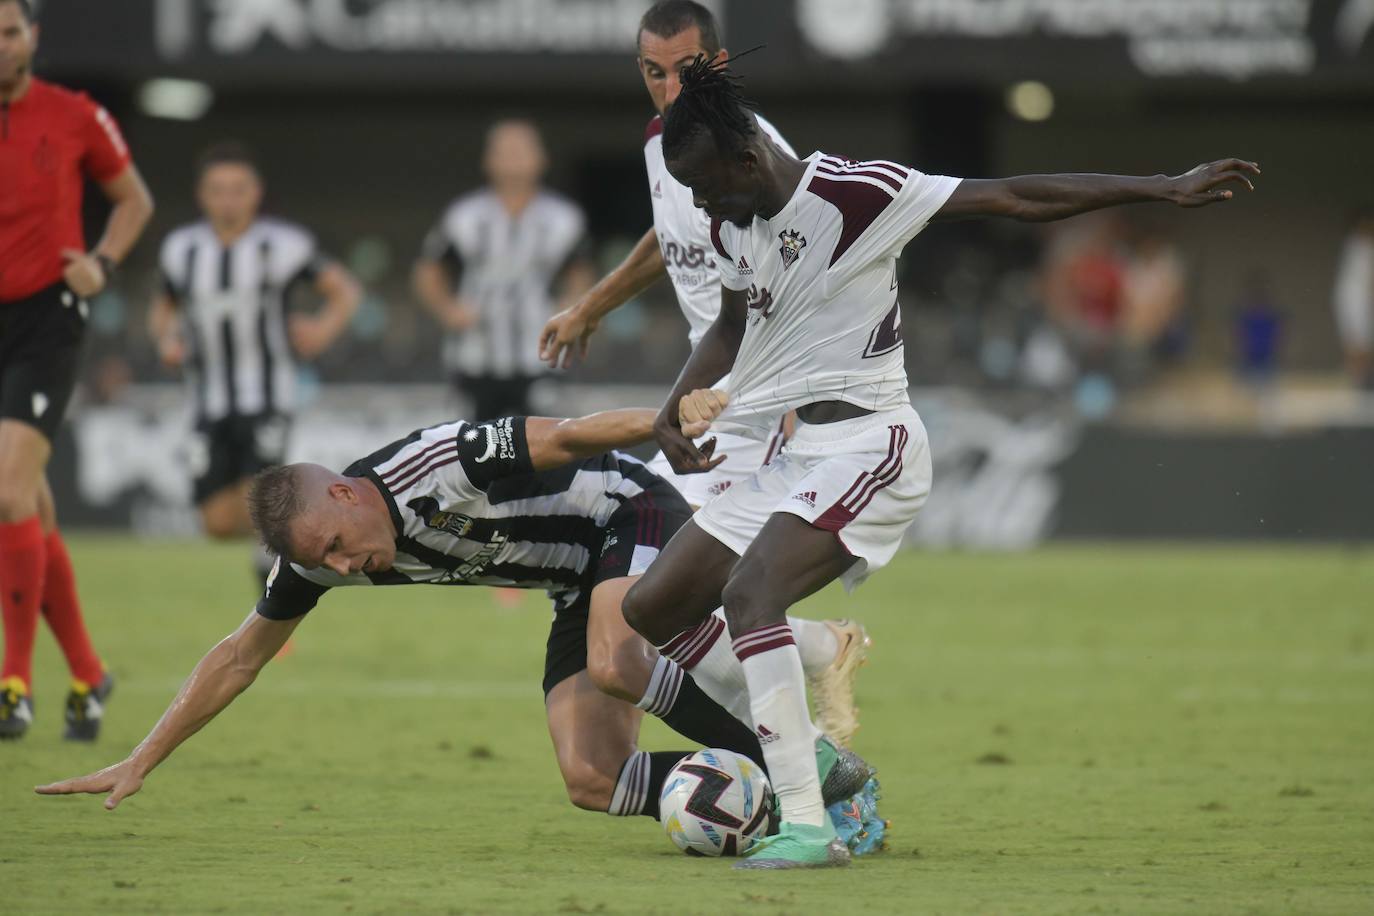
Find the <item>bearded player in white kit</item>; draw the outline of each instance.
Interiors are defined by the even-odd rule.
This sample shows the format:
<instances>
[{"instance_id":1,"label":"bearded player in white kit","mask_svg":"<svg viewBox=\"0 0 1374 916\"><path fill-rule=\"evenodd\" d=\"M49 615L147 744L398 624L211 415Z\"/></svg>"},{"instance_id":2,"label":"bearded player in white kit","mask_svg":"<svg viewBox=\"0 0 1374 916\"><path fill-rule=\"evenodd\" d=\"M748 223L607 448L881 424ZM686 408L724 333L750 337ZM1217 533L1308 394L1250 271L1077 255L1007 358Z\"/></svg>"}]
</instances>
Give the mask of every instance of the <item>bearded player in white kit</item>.
<instances>
[{"instance_id":1,"label":"bearded player in white kit","mask_svg":"<svg viewBox=\"0 0 1374 916\"><path fill-rule=\"evenodd\" d=\"M645 130L644 151L654 222L623 262L573 305L553 317L542 330L539 355L554 368L570 366L575 356L586 356L589 340L602 318L667 275L689 327L689 341L694 348L714 322L721 307L720 280L710 239L710 220L695 205L691 190L674 179L665 166L662 147L663 116L680 93L679 70L700 56L723 62L729 56L721 46L717 22L709 9L691 0L667 0L655 4L640 18L637 64L657 113ZM851 620L815 621L791 618L807 665L816 721L825 732L847 747L859 725L853 700L853 679L871 641L861 625ZM713 453L719 460L705 473L678 474L662 453L648 464L651 470L674 485L692 507L697 509L763 465L783 446L788 411L782 410L745 436L716 432ZM795 152L772 124L756 115L757 127L790 156ZM827 666L818 660L834 658Z\"/></svg>"},{"instance_id":2,"label":"bearded player in white kit","mask_svg":"<svg viewBox=\"0 0 1374 916\"><path fill-rule=\"evenodd\" d=\"M711 467L712 459L692 442L712 428L743 432L764 426L779 410L796 409L799 428L777 457L698 511L627 595L622 606L628 622L671 659L693 646L692 674L704 691L756 730L782 808L782 828L736 866L753 869L847 865L851 857L824 817L800 661L785 616L788 607L837 578L851 589L890 560L931 486L931 461L925 430L908 400L894 266L905 245L932 220L986 215L1046 222L1118 204L1163 200L1190 207L1228 200L1230 181L1249 188L1257 166L1234 158L1202 165L1181 176L1043 175L977 181L935 176L887 161L858 162L817 152L800 161L779 148L758 127L732 73L702 57L681 73L682 90L664 120L663 148L668 168L712 218L711 239L723 286L720 316L694 350L655 425L660 447L679 473ZM713 609L723 603L733 644L710 632ZM706 390L729 372L728 398Z\"/></svg>"}]
</instances>

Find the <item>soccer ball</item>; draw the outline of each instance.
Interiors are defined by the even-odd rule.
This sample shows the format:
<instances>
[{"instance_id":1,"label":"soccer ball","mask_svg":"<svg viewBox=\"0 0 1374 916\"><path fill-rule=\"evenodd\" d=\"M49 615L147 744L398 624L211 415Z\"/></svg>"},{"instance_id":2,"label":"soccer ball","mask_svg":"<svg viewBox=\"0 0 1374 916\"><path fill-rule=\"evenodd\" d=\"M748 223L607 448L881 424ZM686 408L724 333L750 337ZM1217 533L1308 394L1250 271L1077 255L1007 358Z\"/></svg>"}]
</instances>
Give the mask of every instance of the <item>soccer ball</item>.
<instances>
[{"instance_id":1,"label":"soccer ball","mask_svg":"<svg viewBox=\"0 0 1374 916\"><path fill-rule=\"evenodd\" d=\"M773 791L763 768L746 757L721 748L700 751L680 761L667 776L660 799L660 821L671 840L688 854L716 857L742 855L767 833L773 819Z\"/></svg>"}]
</instances>

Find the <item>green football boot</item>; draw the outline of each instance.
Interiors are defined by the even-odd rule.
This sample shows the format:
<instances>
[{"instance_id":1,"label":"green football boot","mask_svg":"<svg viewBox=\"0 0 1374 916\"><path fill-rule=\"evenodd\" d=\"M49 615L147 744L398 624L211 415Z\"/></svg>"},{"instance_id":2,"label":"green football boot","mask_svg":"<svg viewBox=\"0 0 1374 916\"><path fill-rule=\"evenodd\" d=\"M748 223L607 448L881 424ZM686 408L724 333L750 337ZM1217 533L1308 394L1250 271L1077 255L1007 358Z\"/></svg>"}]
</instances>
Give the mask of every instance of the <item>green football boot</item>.
<instances>
[{"instance_id":1,"label":"green football boot","mask_svg":"<svg viewBox=\"0 0 1374 916\"><path fill-rule=\"evenodd\" d=\"M778 833L756 843L741 861L733 867L740 869L780 869L846 867L851 863L851 856L849 850L832 825L816 826L783 822Z\"/></svg>"}]
</instances>

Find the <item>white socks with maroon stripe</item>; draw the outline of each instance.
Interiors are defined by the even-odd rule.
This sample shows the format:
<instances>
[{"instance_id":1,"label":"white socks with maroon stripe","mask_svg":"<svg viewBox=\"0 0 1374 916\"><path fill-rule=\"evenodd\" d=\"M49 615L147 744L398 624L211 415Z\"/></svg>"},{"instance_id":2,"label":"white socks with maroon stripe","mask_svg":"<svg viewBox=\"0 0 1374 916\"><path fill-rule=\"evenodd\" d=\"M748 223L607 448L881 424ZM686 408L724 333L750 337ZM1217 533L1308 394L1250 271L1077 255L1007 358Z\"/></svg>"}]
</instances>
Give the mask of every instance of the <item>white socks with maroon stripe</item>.
<instances>
[{"instance_id":1,"label":"white socks with maroon stripe","mask_svg":"<svg viewBox=\"0 0 1374 916\"><path fill-rule=\"evenodd\" d=\"M730 648L727 628L722 611L718 609L697 627L682 633L659 648L661 657L669 657L690 674L704 693L751 729L753 725L750 712L747 683L738 660Z\"/></svg>"},{"instance_id":2,"label":"white socks with maroon stripe","mask_svg":"<svg viewBox=\"0 0 1374 916\"><path fill-rule=\"evenodd\" d=\"M744 673L729 643L729 635L722 608L717 610L696 628L685 631L658 648L661 656L670 658L691 675L703 692L749 727L753 727L747 692L748 688ZM819 621L788 617L806 676L810 676L831 664L838 649L838 641L828 626ZM655 692L654 680L660 676L657 667L640 708L653 713L649 706L643 705Z\"/></svg>"},{"instance_id":3,"label":"white socks with maroon stripe","mask_svg":"<svg viewBox=\"0 0 1374 916\"><path fill-rule=\"evenodd\" d=\"M816 730L810 719L807 704L804 672L791 627L784 623L757 628L737 636L731 645L747 680L751 714L762 749L772 785L781 805L783 821L822 827L826 822L815 755Z\"/></svg>"},{"instance_id":4,"label":"white socks with maroon stripe","mask_svg":"<svg viewBox=\"0 0 1374 916\"><path fill-rule=\"evenodd\" d=\"M788 616L787 621L792 628L805 674L810 677L829 666L834 660L839 650L839 642L833 630L823 621Z\"/></svg>"}]
</instances>

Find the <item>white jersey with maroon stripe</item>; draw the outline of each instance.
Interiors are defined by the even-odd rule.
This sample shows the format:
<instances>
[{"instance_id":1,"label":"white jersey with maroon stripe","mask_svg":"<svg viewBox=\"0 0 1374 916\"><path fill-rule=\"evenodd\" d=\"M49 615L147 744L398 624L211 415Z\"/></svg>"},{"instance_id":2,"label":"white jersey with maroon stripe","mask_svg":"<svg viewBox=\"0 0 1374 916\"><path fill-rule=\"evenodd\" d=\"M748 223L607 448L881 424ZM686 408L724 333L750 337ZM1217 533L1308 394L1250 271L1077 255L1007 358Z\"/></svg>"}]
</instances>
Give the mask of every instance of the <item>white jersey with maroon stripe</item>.
<instances>
[{"instance_id":1,"label":"white jersey with maroon stripe","mask_svg":"<svg viewBox=\"0 0 1374 916\"><path fill-rule=\"evenodd\" d=\"M806 170L792 198L768 221L757 216L748 229L713 221L711 240L723 286L748 293L748 325L729 378L731 403L716 425L725 432L763 436L778 413L818 401L842 401L877 411L891 410L908 403L895 266L902 250L949 198L960 179L930 175L887 161L858 162L817 152L808 157Z\"/></svg>"},{"instance_id":2,"label":"white jersey with maroon stripe","mask_svg":"<svg viewBox=\"0 0 1374 916\"><path fill-rule=\"evenodd\" d=\"M654 228L669 276L683 314L689 325L689 340L693 349L714 321L720 311L720 282L710 238L711 222L702 210L695 207L691 190L678 182L667 171L662 150L662 119L656 115L648 124L645 133L644 153L654 219ZM789 155L795 155L793 149L770 122L756 116L759 127Z\"/></svg>"},{"instance_id":3,"label":"white jersey with maroon stripe","mask_svg":"<svg viewBox=\"0 0 1374 916\"><path fill-rule=\"evenodd\" d=\"M694 348L715 320L721 305L721 284L711 240L711 220L694 204L692 190L676 181L666 169L662 149L662 119L656 116L646 128L644 151L654 217L654 227L666 267L683 314L689 325L689 344ZM649 463L652 471L670 481L693 507L703 505L766 463L782 444L782 417L785 411L781 411L744 437L714 432L718 440L716 454L728 456L724 462L710 472L678 475L661 453ZM771 123L758 116L759 127L790 156L796 153Z\"/></svg>"}]
</instances>

